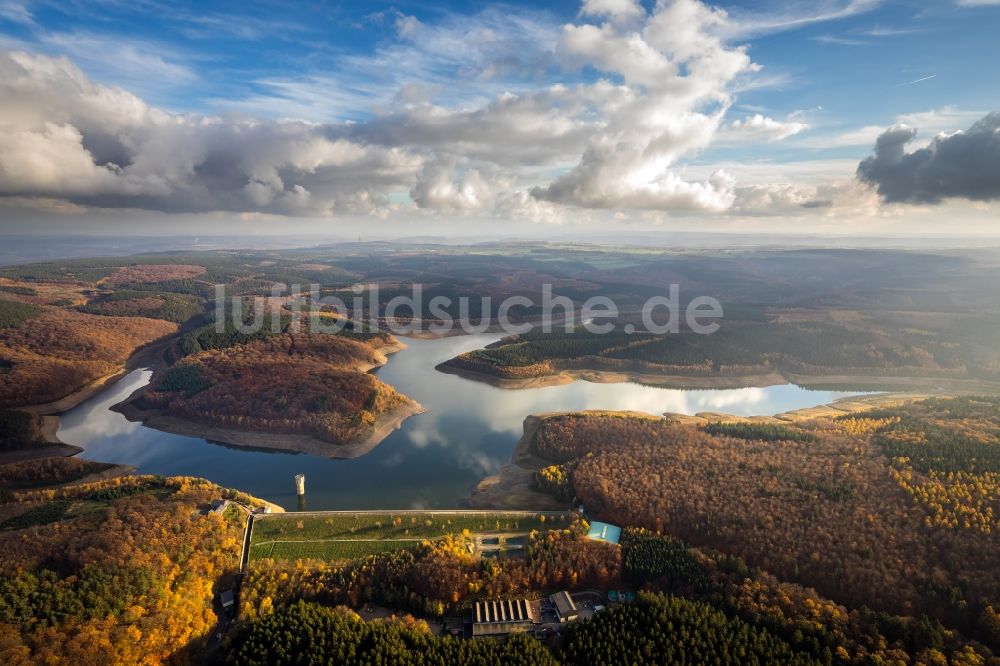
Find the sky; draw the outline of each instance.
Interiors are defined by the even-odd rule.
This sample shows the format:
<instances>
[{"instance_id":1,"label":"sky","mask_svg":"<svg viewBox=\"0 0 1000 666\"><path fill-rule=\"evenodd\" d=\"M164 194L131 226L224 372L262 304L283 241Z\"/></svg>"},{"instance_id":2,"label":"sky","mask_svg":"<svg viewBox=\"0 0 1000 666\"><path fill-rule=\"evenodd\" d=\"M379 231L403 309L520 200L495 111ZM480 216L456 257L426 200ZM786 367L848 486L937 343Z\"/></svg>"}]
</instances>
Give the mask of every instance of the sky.
<instances>
[{"instance_id":1,"label":"sky","mask_svg":"<svg viewBox=\"0 0 1000 666\"><path fill-rule=\"evenodd\" d=\"M1000 0L764 0L749 2L598 0L538 2L199 2L148 0L0 0L0 233L269 235L304 234L357 237L520 235L571 239L576 234L670 230L792 234L997 235L1000 229Z\"/></svg>"}]
</instances>

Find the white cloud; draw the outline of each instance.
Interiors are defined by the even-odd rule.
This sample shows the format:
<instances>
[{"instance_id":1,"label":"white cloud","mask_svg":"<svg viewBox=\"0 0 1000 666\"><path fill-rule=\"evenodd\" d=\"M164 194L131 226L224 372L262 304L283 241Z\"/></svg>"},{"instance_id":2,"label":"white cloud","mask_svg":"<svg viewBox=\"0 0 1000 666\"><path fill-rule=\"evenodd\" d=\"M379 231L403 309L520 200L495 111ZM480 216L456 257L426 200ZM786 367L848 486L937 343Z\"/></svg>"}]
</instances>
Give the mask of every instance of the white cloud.
<instances>
[{"instance_id":1,"label":"white cloud","mask_svg":"<svg viewBox=\"0 0 1000 666\"><path fill-rule=\"evenodd\" d=\"M561 224L566 222L568 217L566 209L550 202L538 200L529 193L521 190L504 191L497 194L494 212L497 217L507 220L522 220L538 224ZM580 223L587 222L586 213L582 216L578 213L573 215L574 222Z\"/></svg>"},{"instance_id":2,"label":"white cloud","mask_svg":"<svg viewBox=\"0 0 1000 666\"><path fill-rule=\"evenodd\" d=\"M481 208L493 192L476 169L466 169L457 174L455 160L447 158L439 158L425 164L418 175L416 184L411 191L411 196L419 207L449 210L465 210Z\"/></svg>"},{"instance_id":3,"label":"white cloud","mask_svg":"<svg viewBox=\"0 0 1000 666\"><path fill-rule=\"evenodd\" d=\"M533 14L510 16L491 9L467 23L452 19L430 26L399 13L392 14L399 39L383 47L368 61L356 55L353 88L340 79L271 80L264 83L279 96L263 96L248 103L307 117L321 107L355 109L366 99L378 113L358 123L328 124L234 116L174 115L150 106L125 90L95 84L67 59L14 53L3 56L3 140L5 165L0 191L11 196L65 197L77 204L191 211L214 210L311 215L365 212L385 215L398 194L408 192L416 207L457 212L487 210L553 220L558 205L723 211L733 203L733 182L723 171L690 183L670 168L680 159L710 145L725 117L736 78L756 70L743 48L729 46L711 33L726 22L725 14L694 0L662 2L648 18L635 3L601 1L583 6L582 15L602 17L600 24L569 25L560 30ZM525 79L559 62L594 66L607 76L590 83L535 85ZM727 131L773 139L801 130L798 124L759 117L733 122ZM132 66L153 75L185 77L165 60L136 58ZM85 35L51 37L73 53L101 46ZM366 74L386 65L398 66L390 83L365 83ZM458 75L472 77L473 84L460 93L441 94ZM524 91L509 92L506 86L519 80ZM30 145L38 153L32 162L24 153Z\"/></svg>"},{"instance_id":4,"label":"white cloud","mask_svg":"<svg viewBox=\"0 0 1000 666\"><path fill-rule=\"evenodd\" d=\"M745 39L750 37L798 29L812 25L839 20L873 11L884 4L887 0L816 0L808 3L790 2L781 2L773 3L769 6L755 3L752 9L731 11L731 20L724 27L722 34L730 39Z\"/></svg>"},{"instance_id":5,"label":"white cloud","mask_svg":"<svg viewBox=\"0 0 1000 666\"><path fill-rule=\"evenodd\" d=\"M535 165L555 165L578 159L580 148L594 132L599 132L606 123L602 111L626 103L633 95L631 90L604 81L590 85L567 86L557 85L521 94L504 93L482 106L471 109L454 109L428 103L408 104L383 115L351 127L350 135L361 140L391 146L404 146L416 144L521 171Z\"/></svg>"},{"instance_id":6,"label":"white cloud","mask_svg":"<svg viewBox=\"0 0 1000 666\"><path fill-rule=\"evenodd\" d=\"M877 25L872 28L860 31L860 34L872 37L888 37L912 34L919 32L913 28L886 27L886 26Z\"/></svg>"},{"instance_id":7,"label":"white cloud","mask_svg":"<svg viewBox=\"0 0 1000 666\"><path fill-rule=\"evenodd\" d=\"M780 141L810 129L807 123L796 120L797 116L792 116L784 121L775 120L760 113L756 113L743 119L730 122L723 127L719 139L733 141L764 141L769 142Z\"/></svg>"},{"instance_id":8,"label":"white cloud","mask_svg":"<svg viewBox=\"0 0 1000 666\"><path fill-rule=\"evenodd\" d=\"M115 185L116 172L111 168L95 165L92 156L82 145L82 134L73 126L47 123L36 131L17 131L3 134L3 149L0 153L0 184L7 191L29 194L56 192L62 194L88 194L106 191Z\"/></svg>"},{"instance_id":9,"label":"white cloud","mask_svg":"<svg viewBox=\"0 0 1000 666\"><path fill-rule=\"evenodd\" d=\"M170 114L147 105L140 99L123 90L95 84L67 59L16 53L0 53L0 194L15 196L62 197L79 204L172 211L255 211L294 214L328 214L349 202L363 199L371 187L405 186L422 160L394 147L364 145L330 133L329 129L300 122L261 121L249 118Z\"/></svg>"},{"instance_id":10,"label":"white cloud","mask_svg":"<svg viewBox=\"0 0 1000 666\"><path fill-rule=\"evenodd\" d=\"M592 66L602 72L623 77L625 90L615 105L605 108L605 125L592 135L578 165L547 186L533 188L532 193L537 199L592 208L643 208L723 211L732 204L732 180L721 172L701 182L687 182L671 169L679 159L710 146L731 103L730 88L738 76L757 69L742 47L731 47L713 34L728 22L725 14L694 0L677 0L658 4L639 31L623 29L609 20L599 26L586 24L565 26L557 53L563 61Z\"/></svg>"},{"instance_id":11,"label":"white cloud","mask_svg":"<svg viewBox=\"0 0 1000 666\"><path fill-rule=\"evenodd\" d=\"M895 124L907 124L920 127L923 132L930 133L935 135L942 132L950 132L965 128L986 114L982 110L964 110L950 105L922 112L907 113L896 116Z\"/></svg>"},{"instance_id":12,"label":"white cloud","mask_svg":"<svg viewBox=\"0 0 1000 666\"><path fill-rule=\"evenodd\" d=\"M19 0L2 0L0 3L0 20L2 20L29 25L34 24L34 18L26 3Z\"/></svg>"},{"instance_id":13,"label":"white cloud","mask_svg":"<svg viewBox=\"0 0 1000 666\"><path fill-rule=\"evenodd\" d=\"M322 122L364 119L394 111L401 90L422 89L425 101L465 110L479 106L513 88L534 84L555 64L553 54L559 34L559 23L548 13L524 10L512 11L491 7L475 15L445 15L437 24L424 23L396 11L386 13L397 36L379 44L373 53L353 53L336 57L330 70L296 77L265 77L255 82L263 91L240 100L212 100L220 106L249 113Z\"/></svg>"},{"instance_id":14,"label":"white cloud","mask_svg":"<svg viewBox=\"0 0 1000 666\"><path fill-rule=\"evenodd\" d=\"M814 132L812 137L795 141L797 146L808 148L831 148L860 146L871 147L882 132L891 124L899 124L920 127L923 140L915 142L914 147L923 147L936 135L945 132L952 132L967 127L986 114L982 110L966 110L950 105L935 109L896 115L892 123L885 125L870 125L851 129L835 134L818 134Z\"/></svg>"},{"instance_id":15,"label":"white cloud","mask_svg":"<svg viewBox=\"0 0 1000 666\"><path fill-rule=\"evenodd\" d=\"M732 214L748 216L788 216L809 214L830 217L871 217L879 214L881 210L879 199L873 190L852 179L841 179L816 185L793 181L773 182L743 186L736 189Z\"/></svg>"},{"instance_id":16,"label":"white cloud","mask_svg":"<svg viewBox=\"0 0 1000 666\"><path fill-rule=\"evenodd\" d=\"M813 38L814 41L827 44L850 46L863 46L868 44L868 42L854 38L831 35L823 35Z\"/></svg>"},{"instance_id":17,"label":"white cloud","mask_svg":"<svg viewBox=\"0 0 1000 666\"><path fill-rule=\"evenodd\" d=\"M811 39L815 41L828 44L851 46L866 46L875 43L869 40L913 34L919 31L911 28L888 27L877 25L871 28L851 31L848 35L822 35ZM858 35L871 39L858 39Z\"/></svg>"},{"instance_id":18,"label":"white cloud","mask_svg":"<svg viewBox=\"0 0 1000 666\"><path fill-rule=\"evenodd\" d=\"M152 79L161 83L178 84L190 82L197 78L193 70L179 62L182 58L160 45L126 39L120 36L108 37L87 33L48 33L43 36L43 43L54 50L72 57L75 61L93 64L98 71L115 74L116 80L134 83Z\"/></svg>"},{"instance_id":19,"label":"white cloud","mask_svg":"<svg viewBox=\"0 0 1000 666\"><path fill-rule=\"evenodd\" d=\"M629 22L645 17L646 12L636 0L584 0L579 14L587 16L603 17L618 21Z\"/></svg>"},{"instance_id":20,"label":"white cloud","mask_svg":"<svg viewBox=\"0 0 1000 666\"><path fill-rule=\"evenodd\" d=\"M686 167L710 146L784 141L809 129L801 114L772 117L761 111L733 119L730 105L761 73L746 50L723 37L746 29L724 12L696 0L662 0L648 13L634 0L586 0L575 23L560 27L549 14L492 8L472 16L449 16L430 24L393 10L383 13L384 23L395 34L368 55L339 56L333 70L258 81L262 92L230 105L219 115L169 113L122 89L95 83L67 58L0 52L0 196L64 201L77 206L183 212L229 211L249 215L328 216L434 212L554 223L602 216L609 209L750 214L755 205L769 211L817 204L820 185L782 176L774 188L727 166ZM187 80L189 73L180 59L139 42L126 42L115 52L136 77ZM48 36L47 46L74 54L74 61L105 45L86 33ZM864 10L865 3L829 2L810 15L813 22ZM769 15L770 22L788 27L803 17Z\"/></svg>"}]
</instances>

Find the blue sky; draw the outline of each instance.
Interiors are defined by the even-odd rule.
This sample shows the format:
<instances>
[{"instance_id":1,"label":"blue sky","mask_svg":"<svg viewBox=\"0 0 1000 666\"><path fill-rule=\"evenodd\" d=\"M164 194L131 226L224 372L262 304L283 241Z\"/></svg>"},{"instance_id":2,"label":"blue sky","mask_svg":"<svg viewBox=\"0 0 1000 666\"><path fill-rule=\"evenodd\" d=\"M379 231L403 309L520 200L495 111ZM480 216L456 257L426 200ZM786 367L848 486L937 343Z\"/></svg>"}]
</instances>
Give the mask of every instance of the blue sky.
<instances>
[{"instance_id":1,"label":"blue sky","mask_svg":"<svg viewBox=\"0 0 1000 666\"><path fill-rule=\"evenodd\" d=\"M226 108L225 100L237 101L269 92L265 81L334 73L348 80L344 59L371 57L398 39L395 21L399 15L413 16L428 25L466 19L490 12L520 14L557 26L578 18L579 2L550 2L542 12L534 2L329 2L292 4L280 2L139 2L0 2L4 41L52 54L68 54L96 79L126 87L150 102L178 112L211 112ZM822 107L840 123L877 124L900 114L950 105L973 109L996 108L1000 94L1000 72L989 64L1000 60L1000 3L960 8L952 0L871 3L873 8L832 20L807 23L796 29L772 26L746 36L754 59L785 81L773 87L741 94L741 104L792 111ZM780 16L791 3L777 2L714 2L737 16ZM365 118L371 110L363 107L315 119L336 120ZM132 59L115 57L121 48L137 56ZM550 80L565 80L564 73L548 72ZM928 76L936 77L918 85L906 83ZM275 113L264 106L258 113Z\"/></svg>"},{"instance_id":2,"label":"blue sky","mask_svg":"<svg viewBox=\"0 0 1000 666\"><path fill-rule=\"evenodd\" d=\"M17 149L71 150L83 156L78 173L0 179L0 221L8 230L26 217L127 210L194 220L200 214L232 219L289 217L302 220L434 226L447 219L523 224L580 220L586 224L752 226L831 228L837 218L891 229L894 219L908 216L929 229L959 210L972 231L989 230L992 195L915 194L839 209L836 201L857 202L853 172L886 129L901 122L920 130L905 151L921 151L937 133L964 130L1000 107L1000 0L857 0L729 2L603 0L539 3L392 2L326 3L0 0L0 49L37 59L9 62L8 79L38 81L6 92L25 101L0 110L20 132L7 149L9 165ZM153 147L163 147L165 127L185 123L184 137L218 147L177 160L190 179L151 168ZM97 112L77 118L75 94L94 104L119 88L132 96L126 106L144 105L144 120L101 127ZM224 142L256 141L263 147L291 135L300 152L261 148L248 157ZM48 85L64 103L44 107L29 97ZM888 187L884 170L871 171L868 188ZM234 193L221 199L206 193L224 179ZM466 128L462 138L442 137L455 124ZM196 140L197 127L226 126ZM894 169L892 179L925 179ZM191 180L216 168L210 184ZM523 146L504 139L523 132ZM35 109L37 118L24 119L24 108ZM189 202L174 207L169 195Z\"/></svg>"}]
</instances>

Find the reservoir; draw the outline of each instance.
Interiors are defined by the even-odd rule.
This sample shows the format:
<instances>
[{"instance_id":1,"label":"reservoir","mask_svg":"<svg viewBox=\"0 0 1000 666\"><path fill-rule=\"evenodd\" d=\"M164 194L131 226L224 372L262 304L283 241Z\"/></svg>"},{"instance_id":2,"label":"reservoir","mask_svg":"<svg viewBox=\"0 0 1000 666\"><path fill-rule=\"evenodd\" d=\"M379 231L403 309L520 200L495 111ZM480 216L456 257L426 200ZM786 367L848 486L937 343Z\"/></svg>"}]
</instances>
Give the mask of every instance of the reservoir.
<instances>
[{"instance_id":1,"label":"reservoir","mask_svg":"<svg viewBox=\"0 0 1000 666\"><path fill-rule=\"evenodd\" d=\"M421 403L428 411L411 418L368 454L353 460L338 460L300 454L252 450L166 433L131 422L109 409L149 382L149 370L135 370L100 394L62 415L58 437L64 442L85 448L83 458L134 466L142 473L204 477L220 485L240 489L294 511L298 505L293 477L304 473L307 481L306 508L316 510L357 509L458 508L476 483L509 462L527 414L593 409L646 411L653 414L716 411L742 415L773 414L826 403L857 393L809 390L793 385L726 390L673 390L629 383L605 384L579 381L559 386L515 390L503 389L433 370L436 365L463 352L483 347L499 338L496 333L425 340L404 339L408 348L390 356L387 364L376 371L379 378Z\"/></svg>"}]
</instances>

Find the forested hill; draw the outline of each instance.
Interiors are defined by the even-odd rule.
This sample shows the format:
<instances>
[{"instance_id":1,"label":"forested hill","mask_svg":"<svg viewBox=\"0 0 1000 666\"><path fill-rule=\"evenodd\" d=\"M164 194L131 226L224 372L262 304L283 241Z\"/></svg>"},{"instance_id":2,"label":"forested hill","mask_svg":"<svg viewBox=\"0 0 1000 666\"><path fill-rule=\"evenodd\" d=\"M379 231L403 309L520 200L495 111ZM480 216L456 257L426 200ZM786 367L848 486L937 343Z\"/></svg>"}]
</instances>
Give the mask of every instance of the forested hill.
<instances>
[{"instance_id":1,"label":"forested hill","mask_svg":"<svg viewBox=\"0 0 1000 666\"><path fill-rule=\"evenodd\" d=\"M234 585L239 566L246 513L234 505L223 515L209 513L213 502L227 497L249 507L260 506L259 500L198 479L128 476L52 489L39 487L69 481L108 468L99 464L56 458L41 472L36 461L0 468L0 632L0 658L6 664L130 664L197 663L208 646L208 639L219 623L215 605L218 592Z\"/></svg>"},{"instance_id":2,"label":"forested hill","mask_svg":"<svg viewBox=\"0 0 1000 666\"><path fill-rule=\"evenodd\" d=\"M538 487L583 504L598 518L672 534L693 544L737 556L781 579L813 587L825 596L855 608L866 606L901 615L926 614L953 628L997 642L996 609L1000 607L997 559L1000 548L1000 398L966 397L950 399L929 399L905 405L798 422L740 420L693 425L664 418L608 414L570 414L544 418L531 443L532 452L552 462L537 473Z\"/></svg>"}]
</instances>

